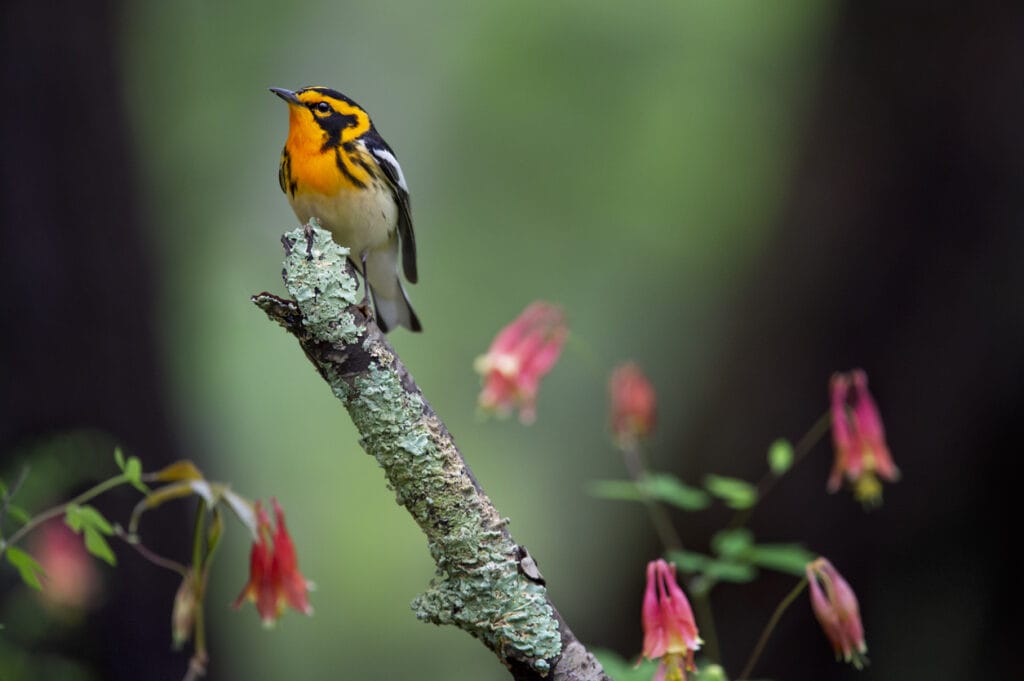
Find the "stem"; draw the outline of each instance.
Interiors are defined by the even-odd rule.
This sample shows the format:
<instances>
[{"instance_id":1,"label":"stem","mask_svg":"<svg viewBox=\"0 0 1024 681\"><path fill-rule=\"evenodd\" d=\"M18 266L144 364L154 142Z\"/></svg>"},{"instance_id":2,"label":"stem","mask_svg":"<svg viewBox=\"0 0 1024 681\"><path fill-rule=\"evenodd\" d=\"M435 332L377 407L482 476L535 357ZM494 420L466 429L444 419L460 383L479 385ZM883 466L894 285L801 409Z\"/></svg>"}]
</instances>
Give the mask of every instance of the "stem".
<instances>
[{"instance_id":1,"label":"stem","mask_svg":"<svg viewBox=\"0 0 1024 681\"><path fill-rule=\"evenodd\" d=\"M662 544L667 551L679 551L683 550L683 544L670 519L664 507L656 500L650 497L644 484L648 476L647 468L640 448L636 440L620 444L627 470L643 498L643 502L649 513L653 524Z\"/></svg>"},{"instance_id":2,"label":"stem","mask_svg":"<svg viewBox=\"0 0 1024 681\"><path fill-rule=\"evenodd\" d=\"M628 473L643 497L643 502L649 513L653 524L661 542L666 551L683 551L683 543L664 506L655 499L650 497L644 483L649 474L641 449L636 441L619 442ZM717 663L720 659L720 651L713 613L710 603L710 586L695 587L692 580L688 585L705 642L705 652L708 658Z\"/></svg>"},{"instance_id":3,"label":"stem","mask_svg":"<svg viewBox=\"0 0 1024 681\"><path fill-rule=\"evenodd\" d=\"M826 410L812 425L800 439L794 447L794 458L788 470L792 470L800 461L804 459L823 436L827 433L831 423L831 413ZM757 484L757 504L761 501L774 487L781 478L781 476L768 471ZM752 506L736 513L727 527L732 530L742 527L747 523L757 505L756 503Z\"/></svg>"},{"instance_id":4,"label":"stem","mask_svg":"<svg viewBox=\"0 0 1024 681\"><path fill-rule=\"evenodd\" d=\"M831 425L831 412L827 411L821 415L801 438L794 447L794 458L790 469L796 466L811 450L828 431ZM770 473L762 479L758 486L759 498L768 492L780 477Z\"/></svg>"},{"instance_id":5,"label":"stem","mask_svg":"<svg viewBox=\"0 0 1024 681\"><path fill-rule=\"evenodd\" d=\"M171 559L166 558L157 554L143 545L139 541L131 539L128 533L119 525L115 525L115 534L138 552L144 558L150 562L158 566L174 572L182 576L183 578L187 576L189 567Z\"/></svg>"},{"instance_id":6,"label":"stem","mask_svg":"<svg viewBox=\"0 0 1024 681\"><path fill-rule=\"evenodd\" d=\"M761 635L745 666L736 681L741 681L749 676L763 651L771 634L787 608L797 598L807 585L807 578L803 577L798 583L777 606Z\"/></svg>"},{"instance_id":7,"label":"stem","mask_svg":"<svg viewBox=\"0 0 1024 681\"><path fill-rule=\"evenodd\" d=\"M122 474L109 479L100 483L67 502L51 508L33 517L6 541L0 541L0 556L5 551L7 547L15 544L26 534L44 522L53 518L64 514L69 507L83 503L119 485L129 481L127 477Z\"/></svg>"},{"instance_id":8,"label":"stem","mask_svg":"<svg viewBox=\"0 0 1024 681\"><path fill-rule=\"evenodd\" d=\"M205 670L205 663L208 658L206 649L204 611L203 606L205 595L205 584L203 564L203 530L206 507L206 501L200 498L196 513L193 542L192 563L193 576L196 594L196 608L194 630L194 654L190 669L194 663L199 663L201 669Z\"/></svg>"}]
</instances>

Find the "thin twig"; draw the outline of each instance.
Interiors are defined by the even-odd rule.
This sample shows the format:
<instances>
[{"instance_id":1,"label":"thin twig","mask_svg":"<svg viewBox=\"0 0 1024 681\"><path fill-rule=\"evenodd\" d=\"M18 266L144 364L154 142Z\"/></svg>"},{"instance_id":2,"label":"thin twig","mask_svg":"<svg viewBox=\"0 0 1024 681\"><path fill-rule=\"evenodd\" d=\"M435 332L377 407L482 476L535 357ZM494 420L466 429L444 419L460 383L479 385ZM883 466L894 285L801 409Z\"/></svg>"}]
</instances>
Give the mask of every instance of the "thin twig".
<instances>
[{"instance_id":1,"label":"thin twig","mask_svg":"<svg viewBox=\"0 0 1024 681\"><path fill-rule=\"evenodd\" d=\"M171 559L159 555L148 548L135 538L131 536L119 525L114 525L115 535L137 551L142 557L155 565L177 573L183 577L187 576L189 570L187 566Z\"/></svg>"},{"instance_id":2,"label":"thin twig","mask_svg":"<svg viewBox=\"0 0 1024 681\"><path fill-rule=\"evenodd\" d=\"M736 681L742 681L749 676L762 653L772 633L785 611L807 586L807 580L805 576L787 595L776 608L764 629L750 657Z\"/></svg>"},{"instance_id":3,"label":"thin twig","mask_svg":"<svg viewBox=\"0 0 1024 681\"><path fill-rule=\"evenodd\" d=\"M126 476L122 474L104 481L91 488L69 501L49 509L33 517L7 540L0 545L0 555L8 547L14 545L26 534L41 524L55 517L65 514L68 508L85 502L119 485L130 481Z\"/></svg>"},{"instance_id":4,"label":"thin twig","mask_svg":"<svg viewBox=\"0 0 1024 681\"><path fill-rule=\"evenodd\" d=\"M798 463L804 459L819 441L828 431L831 421L831 412L826 412L817 419L801 438L794 447L793 459L787 471L792 470ZM765 473L757 485L756 504L736 512L726 529L736 529L745 525L756 507L768 494L782 477L770 471Z\"/></svg>"},{"instance_id":5,"label":"thin twig","mask_svg":"<svg viewBox=\"0 0 1024 681\"><path fill-rule=\"evenodd\" d=\"M204 559L203 555L205 518L206 512L206 501L200 498L196 513L196 518L194 527L192 568L195 587L196 608L194 626L194 655L193 660L201 660L205 663L208 658L206 646L204 608L205 590Z\"/></svg>"},{"instance_id":6,"label":"thin twig","mask_svg":"<svg viewBox=\"0 0 1024 681\"><path fill-rule=\"evenodd\" d=\"M667 551L683 551L683 543L663 505L651 496L646 485L649 475L642 451L636 440L629 440L620 444L627 471L637 488L650 515L653 524L661 542Z\"/></svg>"},{"instance_id":7,"label":"thin twig","mask_svg":"<svg viewBox=\"0 0 1024 681\"><path fill-rule=\"evenodd\" d=\"M669 552L684 550L683 543L663 504L651 496L645 483L650 476L640 444L634 439L628 439L619 443L628 474L635 484L642 498L642 502L647 509L656 532L665 550ZM720 661L720 651L712 609L710 605L710 589L694 589L691 581L689 590L691 594L705 644L705 654L714 662Z\"/></svg>"}]
</instances>

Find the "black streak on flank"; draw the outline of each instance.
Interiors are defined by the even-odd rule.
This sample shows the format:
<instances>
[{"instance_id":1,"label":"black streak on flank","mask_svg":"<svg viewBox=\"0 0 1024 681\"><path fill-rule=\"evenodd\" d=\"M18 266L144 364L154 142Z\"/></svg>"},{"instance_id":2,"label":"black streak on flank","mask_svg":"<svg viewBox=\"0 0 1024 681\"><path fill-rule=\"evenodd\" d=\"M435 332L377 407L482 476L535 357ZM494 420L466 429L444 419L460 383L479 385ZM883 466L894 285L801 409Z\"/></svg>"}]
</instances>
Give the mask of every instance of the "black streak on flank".
<instances>
[{"instance_id":1,"label":"black streak on flank","mask_svg":"<svg viewBox=\"0 0 1024 681\"><path fill-rule=\"evenodd\" d=\"M341 150L336 148L335 150L336 164L337 166L350 182L356 187L361 189L366 187L365 183L352 175L343 159Z\"/></svg>"},{"instance_id":2,"label":"black streak on flank","mask_svg":"<svg viewBox=\"0 0 1024 681\"><path fill-rule=\"evenodd\" d=\"M361 154L351 154L348 158L354 159L357 164L364 169L371 178L377 178L377 173L372 165L366 161L366 160Z\"/></svg>"},{"instance_id":3,"label":"black streak on flank","mask_svg":"<svg viewBox=\"0 0 1024 681\"><path fill-rule=\"evenodd\" d=\"M279 184L283 192L293 197L297 190L297 181L292 179L290 169L290 155L285 149L282 153L281 163L279 169Z\"/></svg>"}]
</instances>

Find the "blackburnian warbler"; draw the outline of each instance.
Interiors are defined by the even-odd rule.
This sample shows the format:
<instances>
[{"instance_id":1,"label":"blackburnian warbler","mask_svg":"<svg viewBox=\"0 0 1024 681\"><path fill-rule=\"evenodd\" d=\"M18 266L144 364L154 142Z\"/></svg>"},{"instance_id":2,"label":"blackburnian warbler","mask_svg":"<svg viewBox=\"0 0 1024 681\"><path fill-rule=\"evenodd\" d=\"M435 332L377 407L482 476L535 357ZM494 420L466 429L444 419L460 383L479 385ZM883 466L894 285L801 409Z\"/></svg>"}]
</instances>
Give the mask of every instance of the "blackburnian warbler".
<instances>
[{"instance_id":1,"label":"blackburnian warbler","mask_svg":"<svg viewBox=\"0 0 1024 681\"><path fill-rule=\"evenodd\" d=\"M279 182L300 222L305 223L315 217L331 232L338 243L350 249L350 259L363 276L374 303L378 325L385 332L399 325L420 332L421 326L399 277L398 268L399 250L405 277L411 284L417 281L416 251L408 188L395 154L378 133L366 111L345 95L324 87L307 87L296 91L269 88L289 105L289 132L280 160Z\"/></svg>"}]
</instances>

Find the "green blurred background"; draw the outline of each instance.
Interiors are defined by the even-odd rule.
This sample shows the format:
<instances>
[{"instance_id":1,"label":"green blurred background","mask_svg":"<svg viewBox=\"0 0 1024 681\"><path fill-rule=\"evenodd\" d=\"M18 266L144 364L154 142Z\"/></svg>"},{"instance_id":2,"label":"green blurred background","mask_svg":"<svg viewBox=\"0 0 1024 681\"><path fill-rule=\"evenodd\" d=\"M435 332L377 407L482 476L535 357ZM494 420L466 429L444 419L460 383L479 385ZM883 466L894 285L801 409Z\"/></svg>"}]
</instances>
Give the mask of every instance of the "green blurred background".
<instances>
[{"instance_id":1,"label":"green blurred background","mask_svg":"<svg viewBox=\"0 0 1024 681\"><path fill-rule=\"evenodd\" d=\"M612 365L632 357L649 371L658 390L661 426L650 447L653 464L696 482L708 471L758 477L767 443L780 434L796 439L825 409L828 373L864 364L890 426L891 444L907 480L886 490L887 506L865 517L850 498L822 493L830 455L825 444L764 510L758 533L771 541L800 540L831 556L861 595L874 665L860 679L959 675L1001 661L980 655L995 626L987 542L951 551L942 542L989 502L987 475L1009 421L979 405L1013 405L1005 374L1020 376L1018 307L977 307L1007 290L1021 303L1008 255L1020 252L1020 135L1011 124L1021 100L1005 86L1021 73L1020 46L1003 27L1021 13L917 19L837 2L734 3L186 2L12 4L4 9L5 148L14 149L5 164L4 281L18 298L4 301L3 478L32 462L31 496L82 485L109 472L112 441L148 462L187 456L243 494L282 501L305 574L317 583L312 619L288 613L273 634L262 631L254 611L227 608L246 578L248 539L232 526L214 571L209 604L214 679L507 679L491 654L459 630L421 625L407 607L433 573L424 540L360 448L350 421L293 341L247 301L261 289L281 293L279 235L296 223L275 179L288 116L267 87L332 86L364 105L398 156L410 186L420 254L420 283L409 290L426 332L395 331L392 341L520 542L528 545L548 580L552 598L582 641L632 657L640 651L639 606L644 564L659 551L642 509L587 497L584 481L624 475L606 434L605 382ZM46 663L52 678L181 678L186 658L167 653L169 606L176 584L125 554L125 568L107 577L110 592L129 586L121 572L139 569L148 610L114 594L94 618L60 625L59 635L11 633L43 617L5 574L0 680L37 678ZM535 426L479 418L472 362L499 329L535 298L563 304L574 335L563 359L543 385ZM804 604L790 614L762 668L774 678L853 678L835 665ZM762 587L722 589L719 626L727 668L735 674L788 581L770 576ZM935 471L936 459L965 447L975 452L973 472ZM678 521L698 547L724 515ZM110 435L85 434L54 444L47 433L92 426ZM189 522L170 516L151 531L186 532ZM983 367L1005 367L1003 383L979 381ZM83 317L64 327L61 304Z\"/></svg>"}]
</instances>

